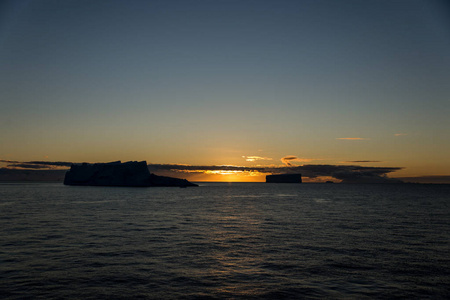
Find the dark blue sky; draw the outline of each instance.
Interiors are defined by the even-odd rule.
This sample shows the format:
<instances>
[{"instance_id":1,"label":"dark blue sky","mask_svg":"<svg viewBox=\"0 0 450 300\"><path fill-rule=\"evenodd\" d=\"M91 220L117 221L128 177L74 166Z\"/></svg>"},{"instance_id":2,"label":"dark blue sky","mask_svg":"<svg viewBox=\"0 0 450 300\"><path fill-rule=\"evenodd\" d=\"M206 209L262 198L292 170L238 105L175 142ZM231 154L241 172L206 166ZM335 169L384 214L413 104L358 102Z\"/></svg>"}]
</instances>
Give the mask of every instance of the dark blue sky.
<instances>
[{"instance_id":1,"label":"dark blue sky","mask_svg":"<svg viewBox=\"0 0 450 300\"><path fill-rule=\"evenodd\" d=\"M273 158L272 163L289 154L320 163L337 163L350 160L375 160L402 167L413 175L442 173L449 169L450 104L450 12L445 1L390 0L338 1L67 1L2 1L0 20L0 59L1 139L0 158L20 160L42 159L78 161L97 161L141 159L157 163L218 164L247 164L241 157L250 155ZM343 140L339 138L361 138L357 140Z\"/></svg>"}]
</instances>

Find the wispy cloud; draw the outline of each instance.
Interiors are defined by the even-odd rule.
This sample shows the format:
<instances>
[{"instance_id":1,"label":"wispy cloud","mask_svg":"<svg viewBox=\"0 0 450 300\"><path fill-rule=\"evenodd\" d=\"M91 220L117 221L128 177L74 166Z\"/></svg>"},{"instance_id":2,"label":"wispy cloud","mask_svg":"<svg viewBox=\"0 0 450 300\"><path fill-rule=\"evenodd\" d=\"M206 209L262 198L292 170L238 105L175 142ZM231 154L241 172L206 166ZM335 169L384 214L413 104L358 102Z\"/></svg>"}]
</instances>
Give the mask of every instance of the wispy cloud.
<instances>
[{"instance_id":1,"label":"wispy cloud","mask_svg":"<svg viewBox=\"0 0 450 300\"><path fill-rule=\"evenodd\" d=\"M9 160L0 159L0 163L20 163L22 162Z\"/></svg>"},{"instance_id":2,"label":"wispy cloud","mask_svg":"<svg viewBox=\"0 0 450 300\"><path fill-rule=\"evenodd\" d=\"M404 136L408 134L406 133L398 133L394 134L394 136Z\"/></svg>"},{"instance_id":3,"label":"wispy cloud","mask_svg":"<svg viewBox=\"0 0 450 300\"><path fill-rule=\"evenodd\" d=\"M281 161L287 166L292 166L291 161L295 161L299 158L295 156L287 156L282 158L281 157Z\"/></svg>"},{"instance_id":4,"label":"wispy cloud","mask_svg":"<svg viewBox=\"0 0 450 300\"><path fill-rule=\"evenodd\" d=\"M370 140L367 138L351 137L347 137L345 138L337 138L335 139L342 140Z\"/></svg>"},{"instance_id":5,"label":"wispy cloud","mask_svg":"<svg viewBox=\"0 0 450 300\"><path fill-rule=\"evenodd\" d=\"M383 161L369 160L356 160L354 161L345 161L345 163L379 163Z\"/></svg>"},{"instance_id":6,"label":"wispy cloud","mask_svg":"<svg viewBox=\"0 0 450 300\"><path fill-rule=\"evenodd\" d=\"M50 169L63 168L67 168L71 166L73 164L70 162L60 162L38 161L27 161L23 162L7 160L0 160L0 162L9 164L6 166L9 168L31 169Z\"/></svg>"},{"instance_id":7,"label":"wispy cloud","mask_svg":"<svg viewBox=\"0 0 450 300\"><path fill-rule=\"evenodd\" d=\"M245 160L251 162L261 160L271 160L273 159L268 157L254 156L242 156Z\"/></svg>"},{"instance_id":8,"label":"wispy cloud","mask_svg":"<svg viewBox=\"0 0 450 300\"><path fill-rule=\"evenodd\" d=\"M291 162L295 161L298 162L309 162L317 159L298 158L297 156L289 155L290 156L286 156L282 158L281 157L281 162L287 166L289 167L294 166Z\"/></svg>"}]
</instances>

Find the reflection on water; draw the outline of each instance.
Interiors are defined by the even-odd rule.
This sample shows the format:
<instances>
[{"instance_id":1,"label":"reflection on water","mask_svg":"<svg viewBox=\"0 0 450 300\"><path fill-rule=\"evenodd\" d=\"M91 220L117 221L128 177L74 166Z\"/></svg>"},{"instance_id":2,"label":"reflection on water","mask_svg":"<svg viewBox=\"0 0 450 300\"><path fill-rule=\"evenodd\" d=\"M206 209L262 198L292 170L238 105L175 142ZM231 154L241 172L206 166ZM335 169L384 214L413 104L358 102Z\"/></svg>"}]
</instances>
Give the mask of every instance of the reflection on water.
<instances>
[{"instance_id":1,"label":"reflection on water","mask_svg":"<svg viewBox=\"0 0 450 300\"><path fill-rule=\"evenodd\" d=\"M319 198L314 198L313 200L318 203L323 203L331 201L329 199Z\"/></svg>"},{"instance_id":2,"label":"reflection on water","mask_svg":"<svg viewBox=\"0 0 450 300\"><path fill-rule=\"evenodd\" d=\"M46 299L106 299L221 298L295 299L302 298L445 298L449 295L450 277L449 243L450 231L449 187L412 185L392 186L367 186L306 184L301 185L229 184L207 184L191 189L155 188L110 188L68 187L54 184L0 186L0 242L2 277L0 288L5 299L41 298Z\"/></svg>"},{"instance_id":3,"label":"reflection on water","mask_svg":"<svg viewBox=\"0 0 450 300\"><path fill-rule=\"evenodd\" d=\"M255 276L262 273L261 267L263 258L257 254L261 238L261 223L260 214L252 202L246 203L242 206L237 207L234 202L229 199L240 197L227 197L217 204L216 212L210 215L208 222L212 225L208 233L209 243L213 249L207 258L217 263L207 270L208 275L220 280L223 284L211 292L218 295L222 294L247 295L257 294L258 284ZM248 281L251 277L255 279L255 283L242 285L237 283L243 281L238 278L244 278ZM254 198L254 194L248 198Z\"/></svg>"}]
</instances>

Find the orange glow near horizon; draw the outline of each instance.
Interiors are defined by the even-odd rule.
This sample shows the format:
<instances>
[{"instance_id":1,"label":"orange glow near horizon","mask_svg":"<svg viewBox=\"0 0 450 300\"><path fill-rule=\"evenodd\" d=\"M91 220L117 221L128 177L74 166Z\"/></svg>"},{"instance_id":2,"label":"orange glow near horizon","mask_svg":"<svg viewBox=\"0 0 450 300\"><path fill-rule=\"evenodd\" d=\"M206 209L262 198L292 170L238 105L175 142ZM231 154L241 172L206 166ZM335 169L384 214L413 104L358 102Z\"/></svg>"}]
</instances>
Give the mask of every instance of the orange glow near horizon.
<instances>
[{"instance_id":1,"label":"orange glow near horizon","mask_svg":"<svg viewBox=\"0 0 450 300\"><path fill-rule=\"evenodd\" d=\"M214 175L196 176L192 178L188 179L188 180L196 182L256 182L265 182L265 176L270 174L254 176L248 176L236 174L231 175L231 174L228 175L216 174ZM332 181L338 183L342 181L332 177L318 177L314 178L302 177L302 183L322 183L328 181Z\"/></svg>"},{"instance_id":2,"label":"orange glow near horizon","mask_svg":"<svg viewBox=\"0 0 450 300\"><path fill-rule=\"evenodd\" d=\"M181 172L187 175L185 179L196 182L266 182L266 175L270 175L273 173L266 173L245 171L235 170L191 170L187 172ZM305 183L320 183L328 181L332 181L337 183L341 181L337 179L330 176L320 176L315 178L302 177L302 181Z\"/></svg>"},{"instance_id":3,"label":"orange glow near horizon","mask_svg":"<svg viewBox=\"0 0 450 300\"><path fill-rule=\"evenodd\" d=\"M203 178L197 181L214 182L264 182L265 180L266 173L254 172L243 171L235 170L209 170L202 172Z\"/></svg>"},{"instance_id":4,"label":"orange glow near horizon","mask_svg":"<svg viewBox=\"0 0 450 300\"><path fill-rule=\"evenodd\" d=\"M258 165L253 168L252 167L235 165L213 165L209 170L207 166L200 166L198 169L194 166L187 164L166 164L164 168L149 170L156 175L186 179L193 182L265 182L267 175L271 175L273 171L268 171L274 169L282 173L282 165L266 165L262 166ZM450 183L450 177L442 172L433 174L430 169L426 169L422 167L422 169L416 168L412 170L399 169L388 173L386 177L394 179L397 178L406 182L437 183ZM52 165L51 162L43 162L37 161L23 162L12 160L0 160L0 168L21 171L28 171L30 170L41 171L43 175L46 171L61 171L70 169L66 166ZM304 183L320 183L330 181L337 183L341 182L341 180L328 176L308 177L304 176L302 179ZM356 163L373 162L380 162L378 161L347 161ZM295 161L297 157L289 155L290 161ZM61 162L55 162L55 164L61 164ZM186 169L179 167L186 166ZM173 165L173 170L169 167ZM264 168L268 168L266 172Z\"/></svg>"}]
</instances>

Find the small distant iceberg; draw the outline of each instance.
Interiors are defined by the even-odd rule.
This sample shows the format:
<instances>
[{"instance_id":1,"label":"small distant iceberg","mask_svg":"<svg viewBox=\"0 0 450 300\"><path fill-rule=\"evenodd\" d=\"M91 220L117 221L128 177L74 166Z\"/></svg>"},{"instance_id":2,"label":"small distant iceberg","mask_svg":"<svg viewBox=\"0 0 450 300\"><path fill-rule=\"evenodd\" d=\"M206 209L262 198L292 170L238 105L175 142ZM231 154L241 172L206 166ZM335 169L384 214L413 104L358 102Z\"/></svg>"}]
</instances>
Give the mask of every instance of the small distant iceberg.
<instances>
[{"instance_id":1,"label":"small distant iceberg","mask_svg":"<svg viewBox=\"0 0 450 300\"><path fill-rule=\"evenodd\" d=\"M266 183L302 183L302 178L301 174L281 174L279 175L267 175L266 178Z\"/></svg>"},{"instance_id":2,"label":"small distant iceberg","mask_svg":"<svg viewBox=\"0 0 450 300\"><path fill-rule=\"evenodd\" d=\"M181 179L156 175L149 172L146 161L137 162L133 161L123 163L119 161L107 163L94 163L72 164L70 170L65 174L64 185L87 186L110 186L133 187L155 187L159 186L174 187L180 187L199 186L184 179Z\"/></svg>"}]
</instances>

